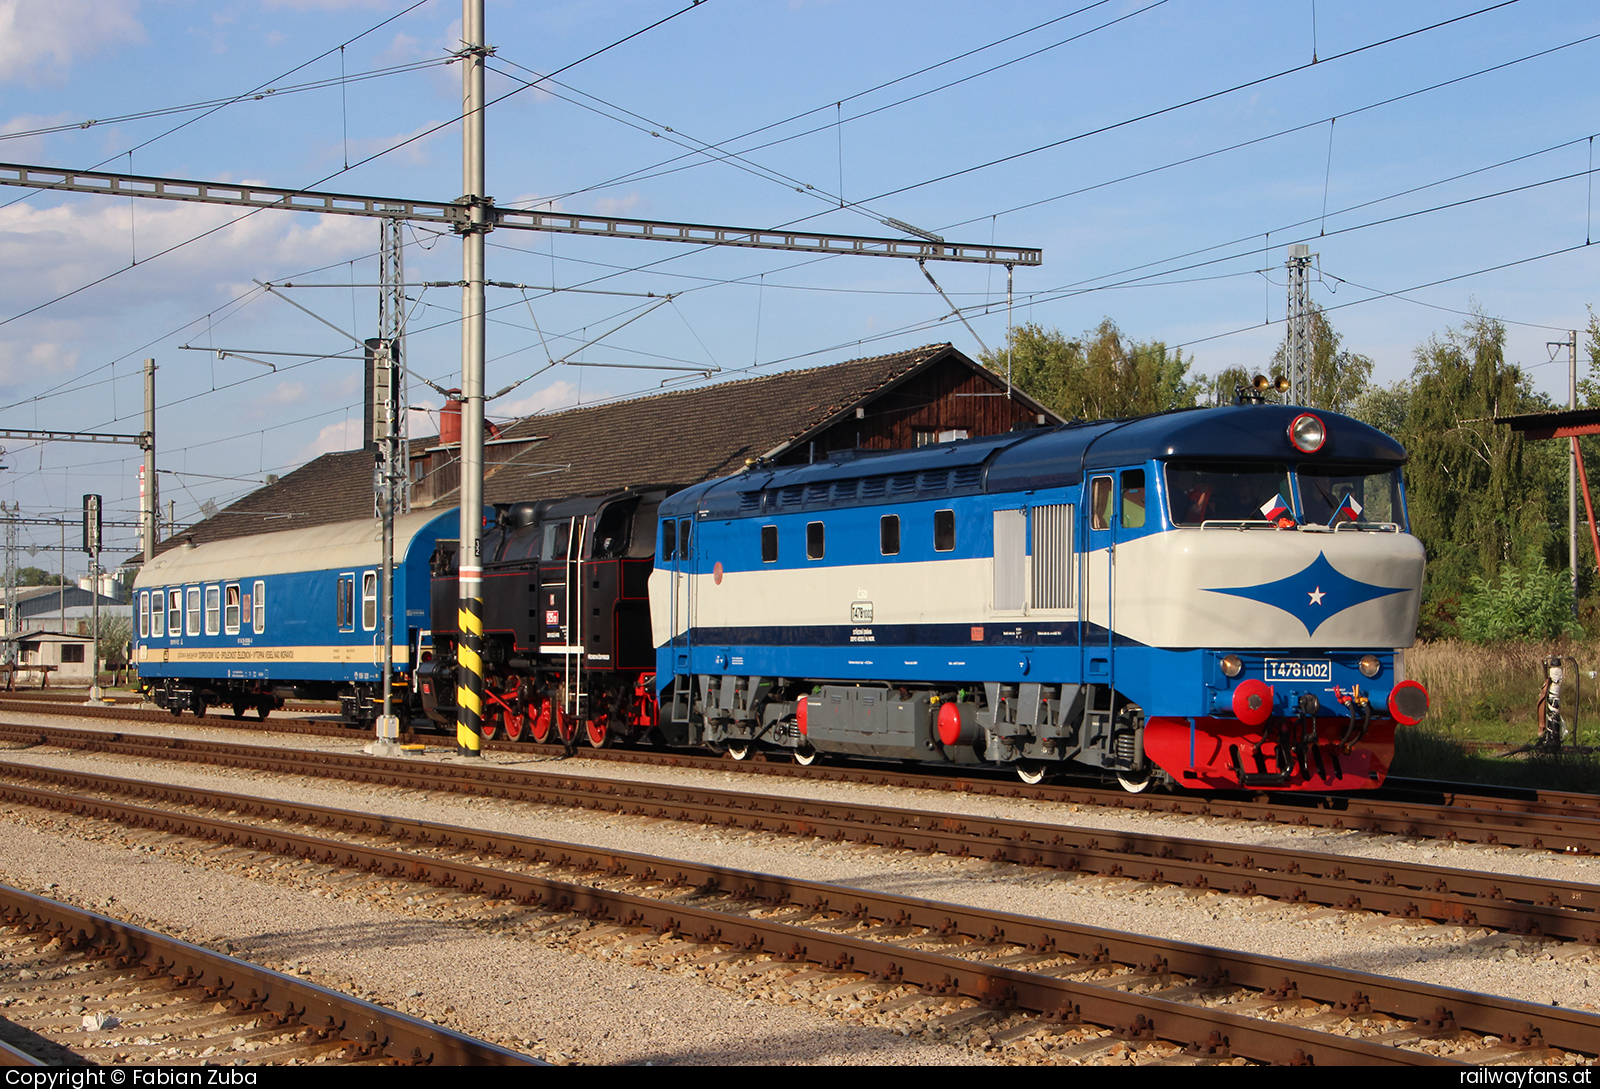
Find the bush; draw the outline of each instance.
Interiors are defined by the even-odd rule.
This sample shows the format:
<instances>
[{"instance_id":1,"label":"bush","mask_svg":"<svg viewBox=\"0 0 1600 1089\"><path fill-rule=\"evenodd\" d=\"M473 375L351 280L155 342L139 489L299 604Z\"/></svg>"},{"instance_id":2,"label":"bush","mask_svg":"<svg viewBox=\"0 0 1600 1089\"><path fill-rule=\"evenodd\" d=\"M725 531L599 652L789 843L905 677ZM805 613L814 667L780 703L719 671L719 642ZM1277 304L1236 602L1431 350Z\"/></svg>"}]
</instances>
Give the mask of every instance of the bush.
<instances>
[{"instance_id":1,"label":"bush","mask_svg":"<svg viewBox=\"0 0 1600 1089\"><path fill-rule=\"evenodd\" d=\"M1508 565L1492 583L1477 575L1472 578L1472 589L1464 598L1458 619L1461 636L1474 643L1520 640L1545 640L1582 635L1582 629L1573 618L1573 597L1569 579L1563 573L1549 570L1541 561L1521 568Z\"/></svg>"}]
</instances>

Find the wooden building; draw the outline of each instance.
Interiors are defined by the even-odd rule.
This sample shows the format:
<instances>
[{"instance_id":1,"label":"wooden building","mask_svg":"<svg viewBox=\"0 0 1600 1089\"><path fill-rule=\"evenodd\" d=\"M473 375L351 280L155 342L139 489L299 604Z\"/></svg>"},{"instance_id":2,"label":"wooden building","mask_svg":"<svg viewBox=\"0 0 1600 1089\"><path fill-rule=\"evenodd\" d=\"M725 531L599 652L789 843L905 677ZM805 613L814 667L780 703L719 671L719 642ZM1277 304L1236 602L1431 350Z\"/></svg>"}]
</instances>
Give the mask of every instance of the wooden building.
<instances>
[{"instance_id":1,"label":"wooden building","mask_svg":"<svg viewBox=\"0 0 1600 1089\"><path fill-rule=\"evenodd\" d=\"M502 426L485 444L485 502L494 503L594 494L637 485L685 486L736 471L758 456L784 465L822 459L841 449L895 449L1062 422L1053 413L950 345L936 344L898 353L578 407L521 419ZM163 543L162 550L186 539L199 542L373 516L372 451L359 450L324 455ZM412 441L410 455L414 510L455 506L459 484L458 447L431 438Z\"/></svg>"}]
</instances>

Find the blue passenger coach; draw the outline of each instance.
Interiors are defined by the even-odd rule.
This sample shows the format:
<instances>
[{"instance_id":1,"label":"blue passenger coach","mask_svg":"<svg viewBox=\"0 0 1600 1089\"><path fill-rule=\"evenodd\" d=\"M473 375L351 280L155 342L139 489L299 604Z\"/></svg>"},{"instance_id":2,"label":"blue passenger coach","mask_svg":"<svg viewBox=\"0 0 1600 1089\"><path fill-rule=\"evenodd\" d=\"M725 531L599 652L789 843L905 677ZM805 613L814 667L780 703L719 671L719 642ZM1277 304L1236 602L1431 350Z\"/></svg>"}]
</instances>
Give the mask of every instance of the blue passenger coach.
<instances>
[{"instance_id":1,"label":"blue passenger coach","mask_svg":"<svg viewBox=\"0 0 1600 1089\"><path fill-rule=\"evenodd\" d=\"M663 502L651 598L663 727L738 755L758 746L792 750L801 761L827 751L893 758L1012 765L1029 782L1068 761L1112 771L1132 790L1162 778L1190 788L1370 789L1386 775L1395 723L1415 721L1426 708L1426 692L1404 678L1400 649L1414 642L1424 550L1408 531L1401 478L1404 450L1387 435L1348 417L1278 405L1242 405L1031 430L898 452L850 455L799 467L763 467L686 489Z\"/></svg>"},{"instance_id":2,"label":"blue passenger coach","mask_svg":"<svg viewBox=\"0 0 1600 1089\"><path fill-rule=\"evenodd\" d=\"M263 719L289 697L341 699L345 716L359 723L382 713L382 534L376 518L174 547L144 565L135 586L135 660L147 697L174 713L228 705L238 717L253 707ZM396 678L404 686L428 623L430 559L441 533L456 536L459 515L454 510L404 515L396 520L394 542Z\"/></svg>"}]
</instances>

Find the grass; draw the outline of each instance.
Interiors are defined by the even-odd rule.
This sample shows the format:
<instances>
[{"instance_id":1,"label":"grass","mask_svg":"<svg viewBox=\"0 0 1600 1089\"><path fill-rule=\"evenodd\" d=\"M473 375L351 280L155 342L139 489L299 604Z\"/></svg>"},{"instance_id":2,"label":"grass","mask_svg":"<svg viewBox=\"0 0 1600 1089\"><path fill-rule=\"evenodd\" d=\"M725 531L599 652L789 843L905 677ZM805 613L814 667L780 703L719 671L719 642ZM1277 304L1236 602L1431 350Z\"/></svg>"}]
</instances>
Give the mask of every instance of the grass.
<instances>
[{"instance_id":1,"label":"grass","mask_svg":"<svg viewBox=\"0 0 1600 1089\"><path fill-rule=\"evenodd\" d=\"M1405 651L1405 674L1428 688L1431 708L1422 725L1396 731L1395 775L1550 790L1600 792L1600 759L1593 754L1553 756L1535 753L1509 758L1475 748L1474 743L1520 747L1537 739L1537 704L1543 681L1542 659L1555 655L1574 658L1578 664L1581 704L1573 682L1571 663L1567 663L1567 682L1563 688L1563 709L1570 736L1574 710L1578 711L1579 742L1588 749L1600 744L1600 681L1587 675L1600 661L1596 649L1577 642L1474 644L1438 640Z\"/></svg>"}]
</instances>

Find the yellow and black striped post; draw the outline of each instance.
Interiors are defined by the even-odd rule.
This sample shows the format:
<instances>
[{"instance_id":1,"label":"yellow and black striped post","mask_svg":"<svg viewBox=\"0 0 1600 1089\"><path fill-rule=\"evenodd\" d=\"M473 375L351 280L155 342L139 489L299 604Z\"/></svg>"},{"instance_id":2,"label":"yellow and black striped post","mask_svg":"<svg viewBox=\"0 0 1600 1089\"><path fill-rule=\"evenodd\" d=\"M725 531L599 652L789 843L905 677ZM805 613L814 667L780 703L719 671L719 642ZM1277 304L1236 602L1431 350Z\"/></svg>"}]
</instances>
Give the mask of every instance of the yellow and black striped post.
<instances>
[{"instance_id":1,"label":"yellow and black striped post","mask_svg":"<svg viewBox=\"0 0 1600 1089\"><path fill-rule=\"evenodd\" d=\"M481 755L483 695L484 687L481 599L463 597L458 606L458 628L457 739L459 756L476 757Z\"/></svg>"}]
</instances>

